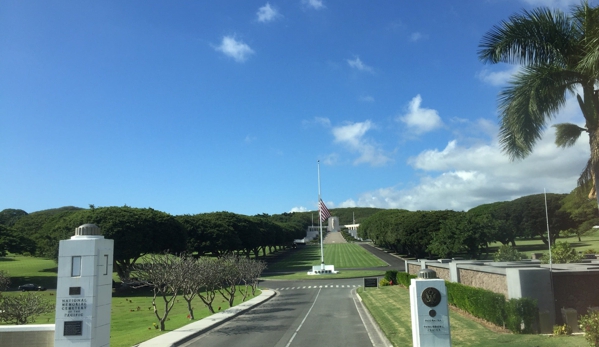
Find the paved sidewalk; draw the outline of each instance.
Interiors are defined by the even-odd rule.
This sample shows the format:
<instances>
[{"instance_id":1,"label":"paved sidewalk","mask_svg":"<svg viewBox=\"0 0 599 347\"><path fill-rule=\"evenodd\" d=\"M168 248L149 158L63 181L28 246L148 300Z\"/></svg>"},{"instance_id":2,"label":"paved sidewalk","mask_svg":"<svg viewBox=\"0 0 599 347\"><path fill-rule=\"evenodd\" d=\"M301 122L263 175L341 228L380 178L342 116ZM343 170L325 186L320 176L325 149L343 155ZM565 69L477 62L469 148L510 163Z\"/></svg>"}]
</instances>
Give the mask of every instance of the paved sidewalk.
<instances>
[{"instance_id":1,"label":"paved sidewalk","mask_svg":"<svg viewBox=\"0 0 599 347\"><path fill-rule=\"evenodd\" d=\"M269 300L276 294L275 291L264 289L260 295L248 301L205 318L189 324L175 330L146 341L134 346L135 347L174 347L192 339L197 336L208 331L213 328L222 324Z\"/></svg>"}]
</instances>

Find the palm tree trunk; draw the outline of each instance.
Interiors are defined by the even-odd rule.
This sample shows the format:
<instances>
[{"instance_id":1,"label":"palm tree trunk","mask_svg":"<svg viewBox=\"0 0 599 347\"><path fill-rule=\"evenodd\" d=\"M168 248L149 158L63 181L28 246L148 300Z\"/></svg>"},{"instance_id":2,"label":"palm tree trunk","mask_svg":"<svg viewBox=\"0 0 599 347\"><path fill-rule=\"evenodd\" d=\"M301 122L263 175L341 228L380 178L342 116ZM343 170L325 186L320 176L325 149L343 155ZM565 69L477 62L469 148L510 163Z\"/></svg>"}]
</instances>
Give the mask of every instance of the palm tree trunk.
<instances>
[{"instance_id":1,"label":"palm tree trunk","mask_svg":"<svg viewBox=\"0 0 599 347\"><path fill-rule=\"evenodd\" d=\"M594 193L596 200L597 198L598 209L599 211L599 194L596 193L599 191L599 179L596 177L599 172L599 127L596 128L589 131L590 152L590 156L592 168L592 173Z\"/></svg>"}]
</instances>

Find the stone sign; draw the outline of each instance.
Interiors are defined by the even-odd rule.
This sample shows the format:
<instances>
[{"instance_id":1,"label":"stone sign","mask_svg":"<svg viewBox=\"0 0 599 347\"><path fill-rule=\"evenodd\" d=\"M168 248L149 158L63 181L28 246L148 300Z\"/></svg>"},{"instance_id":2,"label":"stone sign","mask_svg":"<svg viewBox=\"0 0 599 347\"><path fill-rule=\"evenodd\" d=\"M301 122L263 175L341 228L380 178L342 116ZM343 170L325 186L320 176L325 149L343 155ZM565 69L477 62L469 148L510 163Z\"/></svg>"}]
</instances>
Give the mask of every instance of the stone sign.
<instances>
[{"instance_id":1,"label":"stone sign","mask_svg":"<svg viewBox=\"0 0 599 347\"><path fill-rule=\"evenodd\" d=\"M436 276L433 271L426 269L420 271L419 278L411 280L410 291L410 296L412 327L413 347L450 347L451 343L449 313L447 299L447 293L444 280L435 278Z\"/></svg>"}]
</instances>

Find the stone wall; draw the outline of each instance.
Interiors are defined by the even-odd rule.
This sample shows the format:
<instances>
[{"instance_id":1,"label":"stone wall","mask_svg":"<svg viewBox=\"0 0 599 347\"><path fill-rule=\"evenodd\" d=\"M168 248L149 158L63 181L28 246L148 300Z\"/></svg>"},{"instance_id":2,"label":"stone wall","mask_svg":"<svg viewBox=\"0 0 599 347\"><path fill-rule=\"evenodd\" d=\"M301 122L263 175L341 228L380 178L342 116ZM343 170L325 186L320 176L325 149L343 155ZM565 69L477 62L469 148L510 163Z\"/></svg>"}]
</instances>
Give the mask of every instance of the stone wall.
<instances>
[{"instance_id":1,"label":"stone wall","mask_svg":"<svg viewBox=\"0 0 599 347\"><path fill-rule=\"evenodd\" d=\"M508 293L506 277L505 275L498 274L471 270L458 268L459 273L460 283L464 285L485 289L493 292L505 295L506 299L508 297Z\"/></svg>"},{"instance_id":2,"label":"stone wall","mask_svg":"<svg viewBox=\"0 0 599 347\"><path fill-rule=\"evenodd\" d=\"M421 269L421 265L419 264L408 264L408 273L413 275L417 275L418 273Z\"/></svg>"},{"instance_id":3,"label":"stone wall","mask_svg":"<svg viewBox=\"0 0 599 347\"><path fill-rule=\"evenodd\" d=\"M578 315L587 314L588 307L599 307L599 296L596 291L599 287L599 272L594 271L566 272L553 271L553 279L556 319L556 324L564 324L561 312L561 308L571 308L576 309Z\"/></svg>"},{"instance_id":4,"label":"stone wall","mask_svg":"<svg viewBox=\"0 0 599 347\"><path fill-rule=\"evenodd\" d=\"M3 347L54 347L54 331L55 327L54 324L45 324L43 325L30 325L8 326L0 326L0 346Z\"/></svg>"},{"instance_id":5,"label":"stone wall","mask_svg":"<svg viewBox=\"0 0 599 347\"><path fill-rule=\"evenodd\" d=\"M427 268L436 272L437 277L446 281L450 281L450 273L449 269L444 267L440 267L434 266L427 264Z\"/></svg>"}]
</instances>

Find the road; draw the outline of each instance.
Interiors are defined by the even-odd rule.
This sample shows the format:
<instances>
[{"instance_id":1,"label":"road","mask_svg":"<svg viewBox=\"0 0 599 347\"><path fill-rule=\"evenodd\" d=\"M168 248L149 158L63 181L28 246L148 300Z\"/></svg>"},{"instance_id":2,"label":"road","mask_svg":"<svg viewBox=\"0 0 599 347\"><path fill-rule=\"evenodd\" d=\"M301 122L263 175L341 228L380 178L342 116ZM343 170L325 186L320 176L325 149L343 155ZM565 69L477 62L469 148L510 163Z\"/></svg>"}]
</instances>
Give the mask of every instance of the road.
<instances>
[{"instance_id":1,"label":"road","mask_svg":"<svg viewBox=\"0 0 599 347\"><path fill-rule=\"evenodd\" d=\"M315 347L323 346L334 347L345 347L384 346L383 341L379 338L377 330L360 303L355 301L352 291L363 284L363 278L356 279L336 279L297 281L281 281L273 280L263 281L259 286L275 290L278 294L269 301L183 345L189 347L243 346L286 347L304 346ZM404 261L366 243L359 243L362 247L389 264L389 266L373 268L368 270L382 270L393 269L404 271ZM330 243L336 243L336 239L329 238Z\"/></svg>"},{"instance_id":2,"label":"road","mask_svg":"<svg viewBox=\"0 0 599 347\"><path fill-rule=\"evenodd\" d=\"M227 346L268 346L281 347L304 346L356 347L373 346L351 292L362 284L363 279L336 279L334 280L285 281L266 281L261 283L261 287L273 289L279 293L273 299L183 345L187 347L198 346L206 347ZM364 318L368 326L368 319Z\"/></svg>"}]
</instances>

